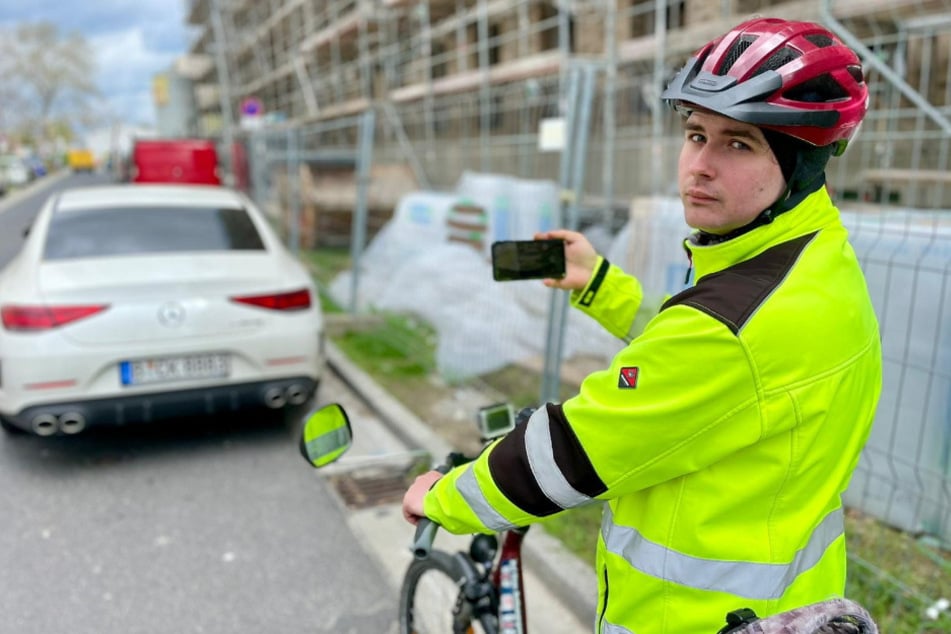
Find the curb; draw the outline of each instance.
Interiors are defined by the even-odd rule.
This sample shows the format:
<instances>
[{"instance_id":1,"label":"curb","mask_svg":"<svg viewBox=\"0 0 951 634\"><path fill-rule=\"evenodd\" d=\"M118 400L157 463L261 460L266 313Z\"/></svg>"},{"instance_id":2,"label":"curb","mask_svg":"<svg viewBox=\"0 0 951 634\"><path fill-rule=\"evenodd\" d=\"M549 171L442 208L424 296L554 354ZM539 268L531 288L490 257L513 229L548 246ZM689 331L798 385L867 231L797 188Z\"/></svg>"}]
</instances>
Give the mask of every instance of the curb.
<instances>
[{"instance_id":1,"label":"curb","mask_svg":"<svg viewBox=\"0 0 951 634\"><path fill-rule=\"evenodd\" d=\"M565 549L559 541L545 532L542 526L534 526L523 543L523 552L526 565L545 582L551 593L583 623L594 623L596 616L597 581L595 572L587 563ZM412 448L422 448L437 460L453 449L450 445L438 437L425 423L382 388L361 369L349 360L329 339L326 344L328 363L346 384L363 398L369 406L398 438Z\"/></svg>"}]
</instances>

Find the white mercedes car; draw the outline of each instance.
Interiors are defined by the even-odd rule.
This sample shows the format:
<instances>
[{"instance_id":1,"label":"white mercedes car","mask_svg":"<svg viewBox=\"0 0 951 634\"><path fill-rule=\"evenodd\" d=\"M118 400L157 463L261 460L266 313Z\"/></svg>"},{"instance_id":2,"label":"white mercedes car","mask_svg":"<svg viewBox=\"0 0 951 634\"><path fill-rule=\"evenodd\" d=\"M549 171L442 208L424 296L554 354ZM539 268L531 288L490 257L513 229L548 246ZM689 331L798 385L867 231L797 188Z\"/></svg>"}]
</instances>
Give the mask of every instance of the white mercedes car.
<instances>
[{"instance_id":1,"label":"white mercedes car","mask_svg":"<svg viewBox=\"0 0 951 634\"><path fill-rule=\"evenodd\" d=\"M256 407L282 408L305 403L313 396L325 367L323 319L315 286L305 267L284 246L255 205L244 195L223 187L131 184L71 189L51 196L33 223L20 252L0 274L0 422L6 431L29 431L39 435L74 434L92 426L149 422L186 415L220 415Z\"/></svg>"}]
</instances>

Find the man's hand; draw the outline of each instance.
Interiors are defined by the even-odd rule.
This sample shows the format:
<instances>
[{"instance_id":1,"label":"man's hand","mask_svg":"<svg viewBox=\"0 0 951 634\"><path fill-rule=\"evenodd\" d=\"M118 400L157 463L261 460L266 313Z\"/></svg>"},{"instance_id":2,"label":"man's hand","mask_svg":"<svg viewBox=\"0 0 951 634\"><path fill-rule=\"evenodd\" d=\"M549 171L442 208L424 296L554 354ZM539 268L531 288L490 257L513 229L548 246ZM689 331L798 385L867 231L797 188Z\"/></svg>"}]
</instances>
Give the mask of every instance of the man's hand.
<instances>
[{"instance_id":1,"label":"man's hand","mask_svg":"<svg viewBox=\"0 0 951 634\"><path fill-rule=\"evenodd\" d=\"M415 526L421 518L425 517L423 510L423 500L426 494L437 480L438 480L444 475L438 471L432 470L417 477L404 495L402 506L403 515L407 522Z\"/></svg>"},{"instance_id":2,"label":"man's hand","mask_svg":"<svg viewBox=\"0 0 951 634\"><path fill-rule=\"evenodd\" d=\"M561 279L546 278L542 281L547 287L569 290L582 290L591 278L598 260L598 253L582 233L560 229L535 234L534 239L559 239L564 241L566 261L566 276Z\"/></svg>"}]
</instances>

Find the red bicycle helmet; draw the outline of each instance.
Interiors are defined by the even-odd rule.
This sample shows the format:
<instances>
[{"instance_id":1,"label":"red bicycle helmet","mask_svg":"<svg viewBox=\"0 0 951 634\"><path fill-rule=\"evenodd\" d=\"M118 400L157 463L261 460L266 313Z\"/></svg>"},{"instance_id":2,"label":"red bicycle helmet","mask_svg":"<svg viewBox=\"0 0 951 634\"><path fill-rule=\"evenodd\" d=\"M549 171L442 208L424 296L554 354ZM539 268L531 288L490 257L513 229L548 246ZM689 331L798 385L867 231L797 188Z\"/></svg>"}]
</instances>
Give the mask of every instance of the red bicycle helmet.
<instances>
[{"instance_id":1,"label":"red bicycle helmet","mask_svg":"<svg viewBox=\"0 0 951 634\"><path fill-rule=\"evenodd\" d=\"M841 154L866 113L868 105L868 91L858 56L829 30L815 23L768 18L759 18L744 22L700 49L676 76L660 97L676 105L695 105L737 120L777 131L816 146L837 144L835 155Z\"/></svg>"}]
</instances>

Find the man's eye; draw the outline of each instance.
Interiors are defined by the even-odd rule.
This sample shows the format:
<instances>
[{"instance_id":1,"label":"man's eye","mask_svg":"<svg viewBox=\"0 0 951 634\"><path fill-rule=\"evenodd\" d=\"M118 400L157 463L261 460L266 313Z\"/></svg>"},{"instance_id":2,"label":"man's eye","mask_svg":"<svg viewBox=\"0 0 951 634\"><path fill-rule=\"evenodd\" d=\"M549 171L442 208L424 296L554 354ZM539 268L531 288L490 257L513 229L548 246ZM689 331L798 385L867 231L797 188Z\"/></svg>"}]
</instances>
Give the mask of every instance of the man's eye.
<instances>
[{"instance_id":1,"label":"man's eye","mask_svg":"<svg viewBox=\"0 0 951 634\"><path fill-rule=\"evenodd\" d=\"M743 150L749 150L750 146L743 142L739 141L731 141L731 145L734 149Z\"/></svg>"},{"instance_id":2,"label":"man's eye","mask_svg":"<svg viewBox=\"0 0 951 634\"><path fill-rule=\"evenodd\" d=\"M705 139L703 135L699 133L687 133L687 139L692 142L699 143L703 142Z\"/></svg>"}]
</instances>

